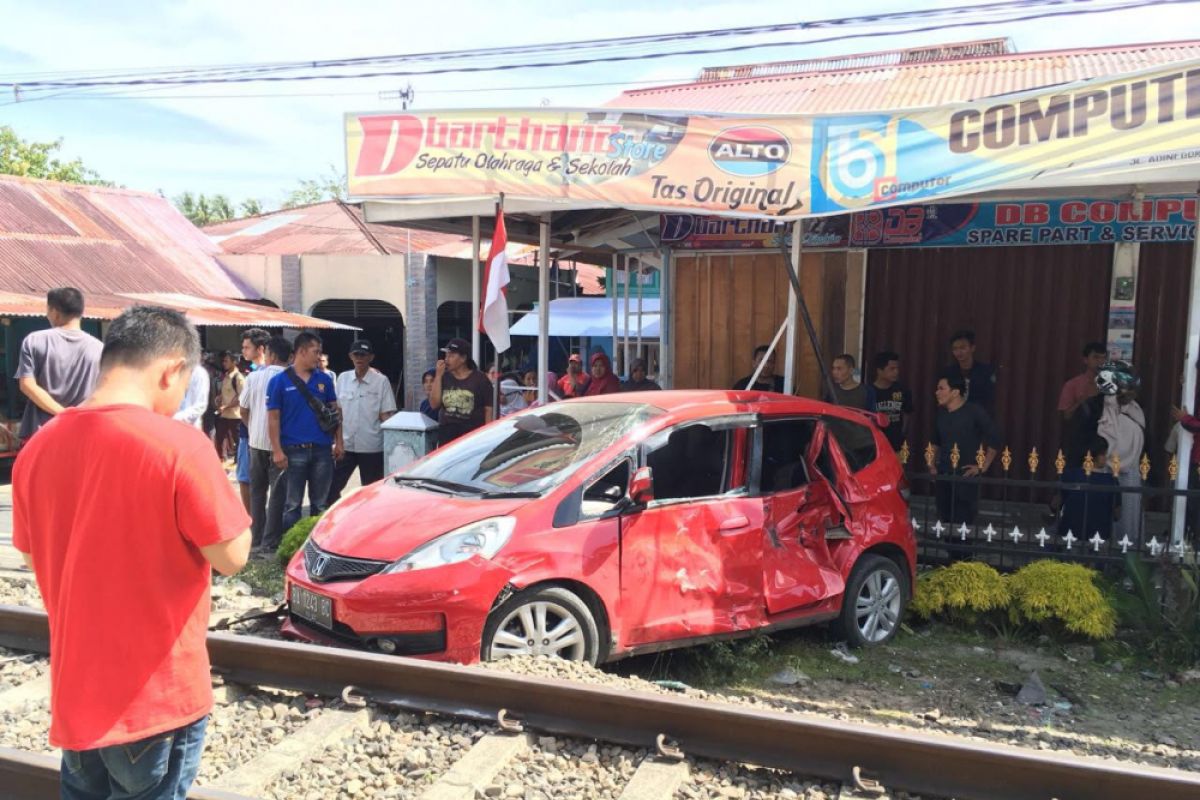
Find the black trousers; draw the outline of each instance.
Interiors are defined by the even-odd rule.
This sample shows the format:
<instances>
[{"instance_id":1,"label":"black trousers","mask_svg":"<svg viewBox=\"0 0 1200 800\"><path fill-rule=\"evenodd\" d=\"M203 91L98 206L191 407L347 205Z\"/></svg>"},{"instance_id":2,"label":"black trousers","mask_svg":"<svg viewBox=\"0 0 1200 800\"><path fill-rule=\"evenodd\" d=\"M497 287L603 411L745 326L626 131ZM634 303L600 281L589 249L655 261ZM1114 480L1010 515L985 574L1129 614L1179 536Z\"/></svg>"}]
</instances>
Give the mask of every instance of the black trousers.
<instances>
[{"instance_id":1,"label":"black trousers","mask_svg":"<svg viewBox=\"0 0 1200 800\"><path fill-rule=\"evenodd\" d=\"M356 468L360 470L360 479L361 485L365 486L378 481L382 479L384 474L384 452L362 453L346 451L342 460L335 463L334 475L328 500L330 506L339 499L342 492Z\"/></svg>"},{"instance_id":2,"label":"black trousers","mask_svg":"<svg viewBox=\"0 0 1200 800\"><path fill-rule=\"evenodd\" d=\"M283 507L286 499L286 483L281 480L283 473L273 462L271 451L250 447L250 478L252 533L252 546L277 549L283 535L282 526Z\"/></svg>"},{"instance_id":3,"label":"black trousers","mask_svg":"<svg viewBox=\"0 0 1200 800\"><path fill-rule=\"evenodd\" d=\"M977 515L979 503L979 485L972 481L936 481L936 497L938 512L938 519L944 523L973 524Z\"/></svg>"}]
</instances>

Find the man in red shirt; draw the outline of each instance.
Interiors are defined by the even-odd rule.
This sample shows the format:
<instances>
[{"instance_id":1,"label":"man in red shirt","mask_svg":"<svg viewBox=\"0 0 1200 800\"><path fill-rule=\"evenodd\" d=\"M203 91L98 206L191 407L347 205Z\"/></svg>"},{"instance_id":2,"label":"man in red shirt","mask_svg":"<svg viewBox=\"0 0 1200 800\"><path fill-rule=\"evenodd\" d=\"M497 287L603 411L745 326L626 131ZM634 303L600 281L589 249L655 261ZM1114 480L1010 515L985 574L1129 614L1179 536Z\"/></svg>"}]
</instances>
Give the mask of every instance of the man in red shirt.
<instances>
[{"instance_id":1,"label":"man in red shirt","mask_svg":"<svg viewBox=\"0 0 1200 800\"><path fill-rule=\"evenodd\" d=\"M197 332L179 312L155 307L134 307L114 321L104 341L98 387L86 403L56 415L20 453L13 470L13 542L35 574L49 618L51 641L51 744L62 748L61 793L62 798L183 798L198 769L207 716L212 707L211 678L205 640L210 610L211 569L230 575L246 564L250 540L249 520L207 438L195 427L172 420L200 354Z\"/></svg>"}]
</instances>

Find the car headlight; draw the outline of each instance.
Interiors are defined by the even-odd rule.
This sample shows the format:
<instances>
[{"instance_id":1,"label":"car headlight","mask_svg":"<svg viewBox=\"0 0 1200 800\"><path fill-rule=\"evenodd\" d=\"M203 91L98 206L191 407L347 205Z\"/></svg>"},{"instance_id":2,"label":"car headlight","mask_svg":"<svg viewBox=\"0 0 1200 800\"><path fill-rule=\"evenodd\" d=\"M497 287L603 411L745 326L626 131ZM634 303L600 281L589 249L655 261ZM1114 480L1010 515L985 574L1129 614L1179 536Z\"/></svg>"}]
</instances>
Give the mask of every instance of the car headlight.
<instances>
[{"instance_id":1,"label":"car headlight","mask_svg":"<svg viewBox=\"0 0 1200 800\"><path fill-rule=\"evenodd\" d=\"M510 537L515 527L515 519L511 517L495 517L476 522L442 535L422 545L384 569L382 574L392 574L458 563L477 555L483 558L491 558L503 547Z\"/></svg>"}]
</instances>

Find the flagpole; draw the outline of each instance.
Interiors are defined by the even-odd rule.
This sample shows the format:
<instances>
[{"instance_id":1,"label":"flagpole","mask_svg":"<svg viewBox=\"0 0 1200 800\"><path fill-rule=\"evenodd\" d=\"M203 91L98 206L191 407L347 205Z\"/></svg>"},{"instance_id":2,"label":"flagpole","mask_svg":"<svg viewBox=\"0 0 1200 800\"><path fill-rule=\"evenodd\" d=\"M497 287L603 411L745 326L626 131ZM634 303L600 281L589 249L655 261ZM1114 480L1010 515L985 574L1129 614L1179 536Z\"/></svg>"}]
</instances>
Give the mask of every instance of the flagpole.
<instances>
[{"instance_id":1,"label":"flagpole","mask_svg":"<svg viewBox=\"0 0 1200 800\"><path fill-rule=\"evenodd\" d=\"M471 271L472 291L472 307L476 315L481 307L481 295L480 288L481 284L480 269L480 242L481 238L480 227L480 220L479 216L472 216L472 267ZM480 346L480 336L479 325L472 325L472 357L477 364L482 363L482 356Z\"/></svg>"},{"instance_id":2,"label":"flagpole","mask_svg":"<svg viewBox=\"0 0 1200 800\"><path fill-rule=\"evenodd\" d=\"M501 381L501 376L499 366L499 360L500 354L493 345L494 356L494 360L497 370L497 374L493 386L493 420L498 420L500 416L499 386ZM496 220L502 219L504 194L500 193L498 202L496 204ZM493 245L492 249L494 250L495 236L495 231L493 231ZM478 330L476 330L476 336L478 337Z\"/></svg>"},{"instance_id":3,"label":"flagpole","mask_svg":"<svg viewBox=\"0 0 1200 800\"><path fill-rule=\"evenodd\" d=\"M541 216L539 224L539 261L538 284L539 310L538 319L538 396L539 404L544 405L548 399L545 377L549 369L549 345L548 341L549 315L549 288L548 284L549 272L548 262L549 252L551 213L546 213Z\"/></svg>"}]
</instances>

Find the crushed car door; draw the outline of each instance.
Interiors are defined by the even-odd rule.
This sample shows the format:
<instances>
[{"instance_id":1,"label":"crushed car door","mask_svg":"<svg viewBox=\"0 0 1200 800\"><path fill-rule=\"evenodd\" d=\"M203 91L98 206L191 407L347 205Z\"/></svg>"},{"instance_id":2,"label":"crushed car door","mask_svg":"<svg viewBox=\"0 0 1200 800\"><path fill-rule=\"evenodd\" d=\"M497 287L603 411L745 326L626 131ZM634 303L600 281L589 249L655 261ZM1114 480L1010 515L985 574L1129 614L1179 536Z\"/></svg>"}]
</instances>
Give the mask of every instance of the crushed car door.
<instances>
[{"instance_id":1,"label":"crushed car door","mask_svg":"<svg viewBox=\"0 0 1200 800\"><path fill-rule=\"evenodd\" d=\"M621 543L621 643L629 646L731 632L761 623L760 574L762 515L761 502L749 495L745 457L748 452L753 418L691 423L659 433L643 445L644 465L651 468L655 500L622 516Z\"/></svg>"},{"instance_id":2,"label":"crushed car door","mask_svg":"<svg viewBox=\"0 0 1200 800\"><path fill-rule=\"evenodd\" d=\"M760 441L755 450L760 462L759 487L764 516L763 561L763 597L768 614L777 614L814 604L844 591L844 580L830 557L826 541L827 531L840 525L844 518L844 512L829 482L822 473L822 468L835 469L828 453L824 452L827 433L822 424L812 418L768 419L758 429Z\"/></svg>"}]
</instances>

